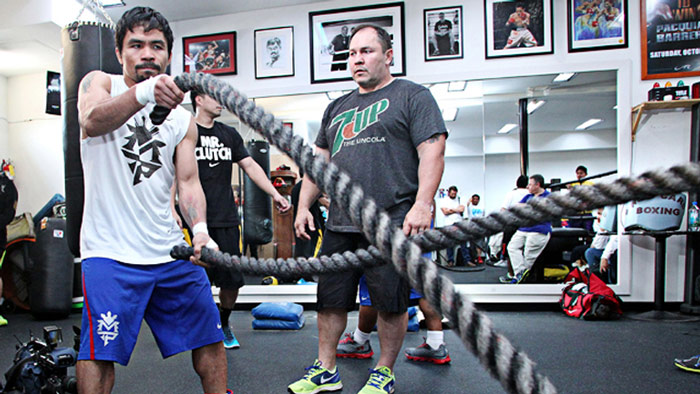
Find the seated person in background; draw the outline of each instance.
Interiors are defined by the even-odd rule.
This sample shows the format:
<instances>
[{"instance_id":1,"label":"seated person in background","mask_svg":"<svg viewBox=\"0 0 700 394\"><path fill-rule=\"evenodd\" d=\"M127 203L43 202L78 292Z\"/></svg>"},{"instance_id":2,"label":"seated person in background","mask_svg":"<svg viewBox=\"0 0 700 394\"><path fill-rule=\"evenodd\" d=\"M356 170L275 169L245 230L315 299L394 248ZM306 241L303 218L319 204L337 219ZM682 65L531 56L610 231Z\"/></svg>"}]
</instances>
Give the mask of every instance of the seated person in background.
<instances>
[{"instance_id":1,"label":"seated person in background","mask_svg":"<svg viewBox=\"0 0 700 394\"><path fill-rule=\"evenodd\" d=\"M591 272L600 277L604 282L609 284L616 282L616 263L617 257L618 239L617 235L605 236L607 235L597 234L593 241L592 246L585 251L585 258ZM607 238L602 249L600 247L602 241L595 242L599 236Z\"/></svg>"},{"instance_id":2,"label":"seated person in background","mask_svg":"<svg viewBox=\"0 0 700 394\"><path fill-rule=\"evenodd\" d=\"M468 262L468 265L475 266L474 263L483 264L482 252L488 252L488 246L485 239L483 237L482 239L472 240L469 243L469 252L471 257ZM473 194L471 198L467 203L466 207L467 217L470 219L478 217L484 217L485 213L483 206L479 206L480 200L480 196L477 194Z\"/></svg>"},{"instance_id":3,"label":"seated person in background","mask_svg":"<svg viewBox=\"0 0 700 394\"><path fill-rule=\"evenodd\" d=\"M513 236L507 247L514 275L508 282L508 276L499 278L502 283L519 284L527 277L535 261L547 244L549 240L552 230L551 223L547 221L530 226L519 228ZM530 193L525 196L520 202L525 203L532 198L548 196L550 193L544 189L544 179L542 175L537 174L530 177L527 188Z\"/></svg>"},{"instance_id":4,"label":"seated person in background","mask_svg":"<svg viewBox=\"0 0 700 394\"><path fill-rule=\"evenodd\" d=\"M578 213L579 216L591 217L591 219L581 218L583 219L569 219L569 228L581 228L585 229L590 232L593 231L593 224L592 215L591 211L583 211ZM588 180L580 181L582 179L588 176L588 171L586 167L580 164L576 169L576 177L579 182L573 183L566 186L570 189L574 187L583 185L590 186L594 184L592 181Z\"/></svg>"},{"instance_id":5,"label":"seated person in background","mask_svg":"<svg viewBox=\"0 0 700 394\"><path fill-rule=\"evenodd\" d=\"M529 193L527 189L528 177L524 175L520 175L516 181L516 187L507 193L502 204L501 211L507 210L509 208L520 202L524 196ZM494 240L493 242L489 241L490 254L496 258L491 260L497 260L503 244L507 245L515 232L512 229L502 232L500 238L497 234L493 236ZM507 251L503 247L502 259L493 265L499 267L508 267L512 276L512 268L509 267L509 261Z\"/></svg>"},{"instance_id":6,"label":"seated person in background","mask_svg":"<svg viewBox=\"0 0 700 394\"><path fill-rule=\"evenodd\" d=\"M444 215L444 226L449 226L463 219L462 216L465 210L465 206L460 204L460 200L457 194L458 190L456 186L449 186L447 198L443 198L438 201L438 206ZM446 248L447 254L447 266L455 266L454 251L454 247ZM466 243L459 248L464 261L469 260L467 253Z\"/></svg>"}]
</instances>

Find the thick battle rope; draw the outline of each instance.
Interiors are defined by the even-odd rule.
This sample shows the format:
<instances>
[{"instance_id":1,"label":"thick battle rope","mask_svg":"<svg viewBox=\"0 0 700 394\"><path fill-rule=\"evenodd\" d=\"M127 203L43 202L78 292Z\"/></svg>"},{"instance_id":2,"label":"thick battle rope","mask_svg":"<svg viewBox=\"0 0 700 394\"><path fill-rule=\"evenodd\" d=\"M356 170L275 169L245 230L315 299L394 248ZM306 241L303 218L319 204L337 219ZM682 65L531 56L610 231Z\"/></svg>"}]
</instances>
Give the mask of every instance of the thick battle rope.
<instances>
[{"instance_id":1,"label":"thick battle rope","mask_svg":"<svg viewBox=\"0 0 700 394\"><path fill-rule=\"evenodd\" d=\"M523 352L514 347L508 339L494 331L490 319L476 308L466 296L458 292L450 279L439 274L437 266L427 259L421 257L422 251L441 249L477 237L482 237L512 228L597 207L617 204L634 199L638 200L647 199L659 194L668 194L696 188L700 185L700 166L691 164L675 167L668 171L674 174L670 180L665 173L650 172L635 180L624 178L608 185L581 186L574 189L567 195L555 195L542 199L532 199L529 203L479 219L464 221L443 229L427 231L413 241L408 239L400 229L392 228L387 214L370 198L365 198L363 190L333 163L313 154L311 147L305 145L302 138L295 135L271 115L267 114L234 88L210 75L193 73L176 76L175 83L184 91L196 89L212 97L289 156L315 180L317 185L337 201L376 249L376 253L384 259L391 261L397 272L408 278L412 287L420 291L436 311L449 319L454 329L470 351L474 353L491 375L499 381L509 393L556 393L556 389L549 380L535 370L535 363ZM333 255L330 260L338 263L340 255ZM341 257L349 257L352 253L345 253ZM152 113L152 119L160 116ZM289 258L285 263L293 264Z\"/></svg>"}]
</instances>

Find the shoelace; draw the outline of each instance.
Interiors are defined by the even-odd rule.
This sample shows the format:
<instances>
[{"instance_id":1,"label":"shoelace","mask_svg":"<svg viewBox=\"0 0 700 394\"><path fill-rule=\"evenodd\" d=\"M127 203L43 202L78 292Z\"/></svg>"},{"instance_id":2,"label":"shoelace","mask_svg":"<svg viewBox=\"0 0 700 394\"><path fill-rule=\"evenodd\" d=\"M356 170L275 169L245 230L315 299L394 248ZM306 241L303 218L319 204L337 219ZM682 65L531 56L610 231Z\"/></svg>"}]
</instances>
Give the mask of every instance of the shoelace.
<instances>
[{"instance_id":1,"label":"shoelace","mask_svg":"<svg viewBox=\"0 0 700 394\"><path fill-rule=\"evenodd\" d=\"M380 386L386 376L387 379L389 377L378 370L374 369L370 369L370 376L368 384L375 387L381 390L381 386Z\"/></svg>"},{"instance_id":2,"label":"shoelace","mask_svg":"<svg viewBox=\"0 0 700 394\"><path fill-rule=\"evenodd\" d=\"M318 369L322 368L320 367L322 366L314 364L310 366L305 368L306 372L307 371L305 375L304 374L304 379L309 379L313 376L315 375L315 371Z\"/></svg>"}]
</instances>

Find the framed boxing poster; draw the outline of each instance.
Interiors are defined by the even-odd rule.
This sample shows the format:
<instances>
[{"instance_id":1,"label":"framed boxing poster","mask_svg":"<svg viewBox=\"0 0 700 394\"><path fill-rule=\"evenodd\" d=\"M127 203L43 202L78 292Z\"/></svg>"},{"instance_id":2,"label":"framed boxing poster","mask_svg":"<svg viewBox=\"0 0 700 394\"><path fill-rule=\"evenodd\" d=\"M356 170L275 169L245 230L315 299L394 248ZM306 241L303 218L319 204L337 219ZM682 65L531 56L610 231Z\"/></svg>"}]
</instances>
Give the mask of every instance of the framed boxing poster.
<instances>
[{"instance_id":1,"label":"framed boxing poster","mask_svg":"<svg viewBox=\"0 0 700 394\"><path fill-rule=\"evenodd\" d=\"M700 75L700 0L641 0L641 41L642 79L676 78Z\"/></svg>"},{"instance_id":2,"label":"framed boxing poster","mask_svg":"<svg viewBox=\"0 0 700 394\"><path fill-rule=\"evenodd\" d=\"M352 79L348 67L350 36L353 28L362 24L371 24L379 26L385 29L391 37L394 60L390 68L392 75L399 76L405 75L404 24L404 2L379 4L357 7L310 12L309 17L311 83L321 83L348 80Z\"/></svg>"},{"instance_id":3,"label":"framed boxing poster","mask_svg":"<svg viewBox=\"0 0 700 394\"><path fill-rule=\"evenodd\" d=\"M462 6L454 6L456 7L437 8L424 10L424 39L425 61L463 58L462 10Z\"/></svg>"},{"instance_id":4,"label":"framed boxing poster","mask_svg":"<svg viewBox=\"0 0 700 394\"><path fill-rule=\"evenodd\" d=\"M292 26L254 30L255 79L294 76L294 32Z\"/></svg>"},{"instance_id":5,"label":"framed boxing poster","mask_svg":"<svg viewBox=\"0 0 700 394\"><path fill-rule=\"evenodd\" d=\"M589 0L568 0L568 14L567 18L568 26L568 51L573 52L595 50L624 48L628 47L628 25L627 18L628 0L604 0L600 2Z\"/></svg>"},{"instance_id":6,"label":"framed boxing poster","mask_svg":"<svg viewBox=\"0 0 700 394\"><path fill-rule=\"evenodd\" d=\"M494 58L547 54L553 53L552 0L524 0L516 2L509 0L484 0L485 10L485 30L486 44L485 53L487 59Z\"/></svg>"},{"instance_id":7,"label":"framed boxing poster","mask_svg":"<svg viewBox=\"0 0 700 394\"><path fill-rule=\"evenodd\" d=\"M229 75L237 73L236 62L236 32L229 32L217 34L183 37L183 58L184 72L201 72L219 75Z\"/></svg>"}]
</instances>

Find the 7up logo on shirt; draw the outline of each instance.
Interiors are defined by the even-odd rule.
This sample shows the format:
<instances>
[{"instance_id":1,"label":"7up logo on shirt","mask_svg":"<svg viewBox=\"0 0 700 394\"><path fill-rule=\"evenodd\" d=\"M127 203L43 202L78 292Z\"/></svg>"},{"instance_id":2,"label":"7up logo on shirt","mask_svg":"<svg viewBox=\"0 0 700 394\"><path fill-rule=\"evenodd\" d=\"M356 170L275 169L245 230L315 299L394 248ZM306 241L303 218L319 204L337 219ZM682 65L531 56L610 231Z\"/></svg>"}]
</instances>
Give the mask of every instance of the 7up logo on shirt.
<instances>
[{"instance_id":1,"label":"7up logo on shirt","mask_svg":"<svg viewBox=\"0 0 700 394\"><path fill-rule=\"evenodd\" d=\"M339 125L338 130L332 147L331 156L333 156L340 151L345 141L351 140L371 125L379 121L379 115L389 107L390 103L388 99L383 99L372 104L366 108L360 111L355 108L346 111L336 116L331 122L329 128L338 123Z\"/></svg>"}]
</instances>

